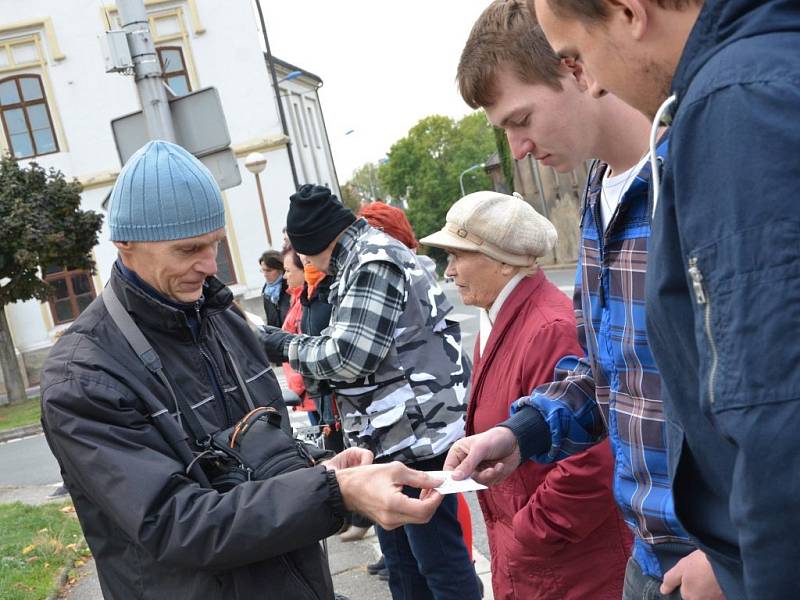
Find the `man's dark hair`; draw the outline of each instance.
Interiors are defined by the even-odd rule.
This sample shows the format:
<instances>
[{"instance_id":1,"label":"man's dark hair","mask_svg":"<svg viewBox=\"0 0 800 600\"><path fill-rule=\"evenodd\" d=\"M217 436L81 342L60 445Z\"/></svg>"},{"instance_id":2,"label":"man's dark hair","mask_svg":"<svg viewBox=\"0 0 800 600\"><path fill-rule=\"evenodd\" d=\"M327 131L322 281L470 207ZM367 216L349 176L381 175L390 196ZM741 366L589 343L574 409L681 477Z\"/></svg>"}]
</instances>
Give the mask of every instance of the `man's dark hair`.
<instances>
[{"instance_id":1,"label":"man's dark hair","mask_svg":"<svg viewBox=\"0 0 800 600\"><path fill-rule=\"evenodd\" d=\"M276 270L283 271L283 265L281 253L275 250L264 251L259 260L259 263L263 265L267 268Z\"/></svg>"},{"instance_id":2,"label":"man's dark hair","mask_svg":"<svg viewBox=\"0 0 800 600\"><path fill-rule=\"evenodd\" d=\"M462 52L457 71L457 81L460 93L465 102L473 108L489 107L496 99L495 79L498 69L508 68L524 83L535 84L542 83L556 90L561 90L560 60L547 41L536 20L523 0L495 0L484 11L475 23Z\"/></svg>"},{"instance_id":3,"label":"man's dark hair","mask_svg":"<svg viewBox=\"0 0 800 600\"><path fill-rule=\"evenodd\" d=\"M606 20L608 16L607 0L547 0L551 9L557 16L566 18L573 17L587 23ZM662 9L671 10L683 10L691 6L701 6L705 0L650 0Z\"/></svg>"}]
</instances>

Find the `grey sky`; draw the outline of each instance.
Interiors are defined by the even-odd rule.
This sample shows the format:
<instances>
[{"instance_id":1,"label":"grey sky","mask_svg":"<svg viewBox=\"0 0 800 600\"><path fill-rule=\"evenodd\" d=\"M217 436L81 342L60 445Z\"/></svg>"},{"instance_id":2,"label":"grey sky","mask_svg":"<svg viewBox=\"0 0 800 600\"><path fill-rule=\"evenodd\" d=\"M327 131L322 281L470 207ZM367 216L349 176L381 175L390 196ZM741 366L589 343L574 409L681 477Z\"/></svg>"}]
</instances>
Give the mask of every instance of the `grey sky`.
<instances>
[{"instance_id":1,"label":"grey sky","mask_svg":"<svg viewBox=\"0 0 800 600\"><path fill-rule=\"evenodd\" d=\"M419 119L432 114L441 114L458 118L472 111L458 95L455 83L455 72L461 51L474 21L488 4L489 0L408 0L391 2L383 0L261 0L272 51L278 57L320 76L324 82L320 95L340 182L346 182L354 170L366 162L375 161L383 157L395 141L404 136ZM344 135L351 128L352 134Z\"/></svg>"}]
</instances>

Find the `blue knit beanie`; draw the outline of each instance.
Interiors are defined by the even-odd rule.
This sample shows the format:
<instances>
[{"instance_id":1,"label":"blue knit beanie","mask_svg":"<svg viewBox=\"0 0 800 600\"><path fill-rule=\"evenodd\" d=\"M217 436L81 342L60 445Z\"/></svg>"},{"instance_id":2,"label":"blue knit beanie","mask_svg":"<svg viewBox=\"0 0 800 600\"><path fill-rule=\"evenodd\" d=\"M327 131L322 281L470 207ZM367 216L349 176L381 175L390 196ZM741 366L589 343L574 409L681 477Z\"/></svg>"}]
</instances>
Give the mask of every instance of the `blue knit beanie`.
<instances>
[{"instance_id":1,"label":"blue knit beanie","mask_svg":"<svg viewBox=\"0 0 800 600\"><path fill-rule=\"evenodd\" d=\"M225 226L225 214L219 187L208 169L196 158L180 146L164 141L157 140L149 142L132 155L120 172L111 194L109 222L111 241L162 241L188 238L212 232Z\"/></svg>"}]
</instances>

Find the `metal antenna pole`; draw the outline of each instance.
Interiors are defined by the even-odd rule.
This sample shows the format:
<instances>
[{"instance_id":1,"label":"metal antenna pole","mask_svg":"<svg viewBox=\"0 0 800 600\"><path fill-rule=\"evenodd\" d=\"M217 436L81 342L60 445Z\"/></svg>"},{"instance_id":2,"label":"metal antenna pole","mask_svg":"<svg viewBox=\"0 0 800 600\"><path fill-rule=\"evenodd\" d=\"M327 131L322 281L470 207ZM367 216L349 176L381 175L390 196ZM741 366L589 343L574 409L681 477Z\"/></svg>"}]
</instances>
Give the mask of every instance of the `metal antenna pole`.
<instances>
[{"instance_id":1,"label":"metal antenna pole","mask_svg":"<svg viewBox=\"0 0 800 600\"><path fill-rule=\"evenodd\" d=\"M122 28L128 35L128 42L133 60L136 86L150 138L176 142L176 138L169 107L167 94L163 82L161 66L153 44L145 7L142 0L116 0Z\"/></svg>"}]
</instances>

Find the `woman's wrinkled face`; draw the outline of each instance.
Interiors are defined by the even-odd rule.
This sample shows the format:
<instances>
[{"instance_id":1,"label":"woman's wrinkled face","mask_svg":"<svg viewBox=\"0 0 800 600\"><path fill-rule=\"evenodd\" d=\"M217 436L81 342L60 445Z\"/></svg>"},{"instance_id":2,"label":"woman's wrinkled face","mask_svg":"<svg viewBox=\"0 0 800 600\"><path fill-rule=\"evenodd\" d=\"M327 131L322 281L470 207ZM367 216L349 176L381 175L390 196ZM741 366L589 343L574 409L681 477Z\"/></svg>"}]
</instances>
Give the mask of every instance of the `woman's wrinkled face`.
<instances>
[{"instance_id":1,"label":"woman's wrinkled face","mask_svg":"<svg viewBox=\"0 0 800 600\"><path fill-rule=\"evenodd\" d=\"M476 306L489 310L499 294L516 272L516 270L481 253L452 249L448 251L449 257L448 266L445 273L449 277L453 278L462 301L465 305Z\"/></svg>"}]
</instances>

